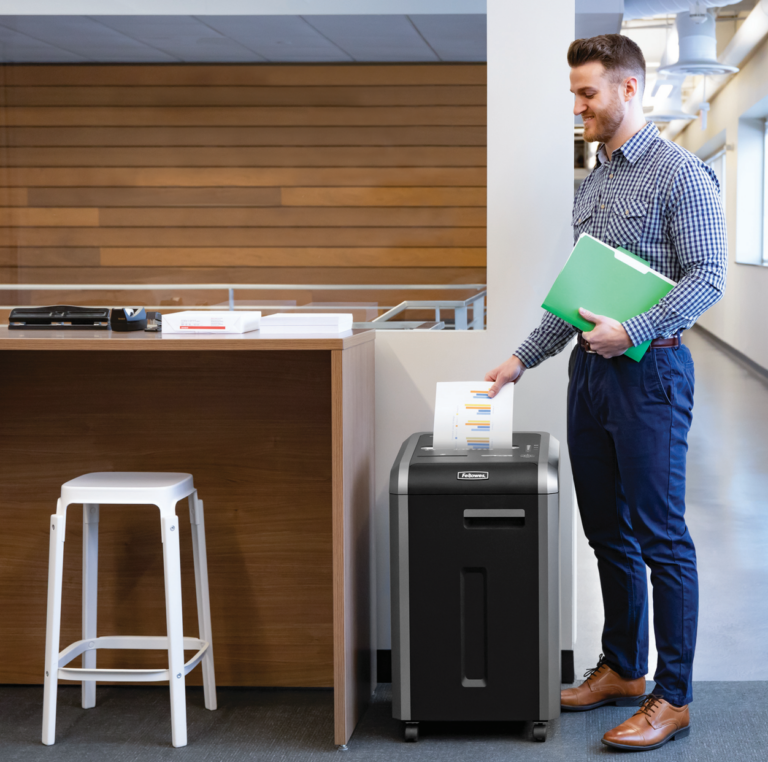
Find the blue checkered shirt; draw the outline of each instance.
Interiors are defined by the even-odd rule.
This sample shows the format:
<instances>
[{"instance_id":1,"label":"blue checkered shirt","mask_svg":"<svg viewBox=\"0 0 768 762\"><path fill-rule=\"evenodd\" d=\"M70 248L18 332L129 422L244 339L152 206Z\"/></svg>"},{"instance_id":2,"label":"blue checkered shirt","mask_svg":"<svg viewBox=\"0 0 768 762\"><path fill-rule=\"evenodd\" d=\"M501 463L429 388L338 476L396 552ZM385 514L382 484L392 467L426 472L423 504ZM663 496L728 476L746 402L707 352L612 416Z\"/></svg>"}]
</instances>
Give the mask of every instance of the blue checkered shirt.
<instances>
[{"instance_id":1,"label":"blue checkered shirt","mask_svg":"<svg viewBox=\"0 0 768 762\"><path fill-rule=\"evenodd\" d=\"M694 155L673 142L661 138L655 124L649 123L614 152L609 162L600 150L597 166L583 182L574 201L572 222L575 242L583 232L613 246L621 246L647 260L651 267L677 283L667 296L648 311L626 321L622 324L635 346L655 337L668 337L691 327L702 314L722 297L726 282L727 256L726 228L718 181L713 170ZM529 368L560 352L576 332L576 328L547 311L540 324L514 353Z\"/></svg>"}]
</instances>

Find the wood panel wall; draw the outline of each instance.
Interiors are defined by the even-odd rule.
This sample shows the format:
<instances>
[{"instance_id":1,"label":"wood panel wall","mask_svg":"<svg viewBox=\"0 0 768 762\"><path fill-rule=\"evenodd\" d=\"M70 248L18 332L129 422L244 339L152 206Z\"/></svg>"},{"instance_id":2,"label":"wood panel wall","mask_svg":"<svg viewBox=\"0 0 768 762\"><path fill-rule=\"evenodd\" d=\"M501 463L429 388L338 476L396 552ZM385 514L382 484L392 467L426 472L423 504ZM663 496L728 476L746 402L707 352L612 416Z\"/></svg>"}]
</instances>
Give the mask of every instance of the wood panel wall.
<instances>
[{"instance_id":1,"label":"wood panel wall","mask_svg":"<svg viewBox=\"0 0 768 762\"><path fill-rule=\"evenodd\" d=\"M81 474L98 471L161 471L191 473L204 503L216 676L218 685L285 686L330 686L334 684L332 512L332 359L329 351L262 351L101 352L71 351L3 351L0 389L0 684L43 682L48 570L49 516L54 513L62 484ZM151 506L103 506L100 515L98 619L99 635L165 635L166 623L159 511ZM81 638L82 508L72 505L67 511L61 648ZM188 507L183 500L176 506L180 530L185 634L198 634ZM99 651L98 666L157 668L168 663L163 651ZM264 399L269 399L280 416L265 415ZM201 684L200 669L188 675L188 684ZM57 376L56 393L51 393L51 375Z\"/></svg>"},{"instance_id":2,"label":"wood panel wall","mask_svg":"<svg viewBox=\"0 0 768 762\"><path fill-rule=\"evenodd\" d=\"M0 278L3 283L425 283L476 283L485 282L486 196L486 66L468 65L163 66L4 66L0 72Z\"/></svg>"}]
</instances>

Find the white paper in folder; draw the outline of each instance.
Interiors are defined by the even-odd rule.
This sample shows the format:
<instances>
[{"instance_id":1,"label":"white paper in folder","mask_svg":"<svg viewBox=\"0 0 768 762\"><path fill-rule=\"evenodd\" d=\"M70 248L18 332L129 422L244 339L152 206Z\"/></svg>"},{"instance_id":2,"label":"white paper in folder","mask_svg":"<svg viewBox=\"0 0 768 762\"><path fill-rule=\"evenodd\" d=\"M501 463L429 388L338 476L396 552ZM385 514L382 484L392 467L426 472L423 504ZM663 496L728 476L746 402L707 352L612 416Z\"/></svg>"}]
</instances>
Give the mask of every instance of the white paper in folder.
<instances>
[{"instance_id":1,"label":"white paper in folder","mask_svg":"<svg viewBox=\"0 0 768 762\"><path fill-rule=\"evenodd\" d=\"M512 448L512 433L514 385L508 382L493 399L487 395L493 383L484 382L437 382L436 394L433 448L444 450L458 450Z\"/></svg>"}]
</instances>

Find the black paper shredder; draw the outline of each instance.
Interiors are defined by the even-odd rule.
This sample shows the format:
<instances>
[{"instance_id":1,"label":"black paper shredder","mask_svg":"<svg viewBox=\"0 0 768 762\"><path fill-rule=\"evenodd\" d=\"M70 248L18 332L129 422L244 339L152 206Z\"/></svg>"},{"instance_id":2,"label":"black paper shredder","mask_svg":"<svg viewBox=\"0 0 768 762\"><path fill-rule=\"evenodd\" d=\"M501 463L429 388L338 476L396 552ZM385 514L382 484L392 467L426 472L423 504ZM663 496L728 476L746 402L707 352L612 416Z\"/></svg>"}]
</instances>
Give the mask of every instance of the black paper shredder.
<instances>
[{"instance_id":1,"label":"black paper shredder","mask_svg":"<svg viewBox=\"0 0 768 762\"><path fill-rule=\"evenodd\" d=\"M531 721L535 740L545 741L548 722L560 715L559 576L559 441L546 432L517 432L511 449L444 451L433 448L432 433L415 433L403 443L390 474L390 503L393 717L404 721L405 740L417 740L420 721Z\"/></svg>"}]
</instances>

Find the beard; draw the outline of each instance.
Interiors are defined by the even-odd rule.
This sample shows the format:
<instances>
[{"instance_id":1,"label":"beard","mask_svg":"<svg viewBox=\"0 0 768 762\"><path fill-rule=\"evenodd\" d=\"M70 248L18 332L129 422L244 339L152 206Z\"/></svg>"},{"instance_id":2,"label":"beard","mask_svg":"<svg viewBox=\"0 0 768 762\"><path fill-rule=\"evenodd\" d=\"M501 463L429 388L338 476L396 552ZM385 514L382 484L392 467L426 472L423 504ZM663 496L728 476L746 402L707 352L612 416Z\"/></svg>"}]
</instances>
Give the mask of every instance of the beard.
<instances>
[{"instance_id":1,"label":"beard","mask_svg":"<svg viewBox=\"0 0 768 762\"><path fill-rule=\"evenodd\" d=\"M608 143L618 130L624 118L624 110L621 102L617 96L604 110L598 113L594 112L590 114L595 118L590 129L590 134L587 134L587 130L585 127L584 136L585 141L589 142Z\"/></svg>"}]
</instances>

